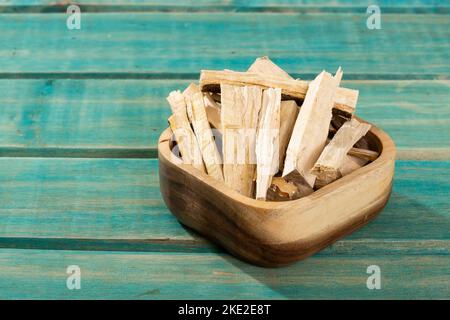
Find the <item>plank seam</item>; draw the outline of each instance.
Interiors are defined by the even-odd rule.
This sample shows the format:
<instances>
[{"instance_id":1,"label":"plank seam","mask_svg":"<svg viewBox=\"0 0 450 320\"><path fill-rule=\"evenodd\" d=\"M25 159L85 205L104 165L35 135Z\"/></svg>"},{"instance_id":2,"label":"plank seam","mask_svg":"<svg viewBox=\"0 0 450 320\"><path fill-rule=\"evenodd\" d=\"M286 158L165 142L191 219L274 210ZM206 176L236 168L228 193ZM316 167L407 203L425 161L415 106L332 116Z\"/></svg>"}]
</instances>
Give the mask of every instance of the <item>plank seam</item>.
<instances>
[{"instance_id":1,"label":"plank seam","mask_svg":"<svg viewBox=\"0 0 450 320\"><path fill-rule=\"evenodd\" d=\"M0 237L0 248L6 249L47 250L94 251L114 251L137 252L159 252L182 253L225 253L224 250L205 240L173 239L149 239L145 240L131 239L99 239L77 238L55 238L33 237ZM431 239L421 240L384 240L363 239L359 240L341 240L319 252L318 255L341 255L339 256L352 255L365 256L380 252L386 254L415 255L446 255L450 254L450 240L435 240Z\"/></svg>"},{"instance_id":2,"label":"plank seam","mask_svg":"<svg viewBox=\"0 0 450 320\"><path fill-rule=\"evenodd\" d=\"M0 79L8 79L12 80L17 79L52 79L97 80L111 79L118 80L194 80L199 78L200 73L179 73L157 72L115 72L111 73L103 72L0 72ZM346 73L345 78L346 81L351 80L395 80L399 81L404 80L450 80L450 75L437 73L419 74L396 74L398 73L388 74L352 73ZM294 78L299 78L307 80L312 80L318 75L315 73L289 73Z\"/></svg>"},{"instance_id":3,"label":"plank seam","mask_svg":"<svg viewBox=\"0 0 450 320\"><path fill-rule=\"evenodd\" d=\"M80 158L95 159L99 158L114 159L157 159L159 151L155 148L82 148L58 147L0 147L0 158ZM397 152L397 160L414 160L423 161L432 160L441 161L450 160L450 148L399 148Z\"/></svg>"},{"instance_id":4,"label":"plank seam","mask_svg":"<svg viewBox=\"0 0 450 320\"><path fill-rule=\"evenodd\" d=\"M0 147L0 157L3 158L15 157L22 158L67 158L113 158L124 159L128 158L133 159L153 159L158 157L158 152L156 148L79 148L55 147Z\"/></svg>"},{"instance_id":5,"label":"plank seam","mask_svg":"<svg viewBox=\"0 0 450 320\"><path fill-rule=\"evenodd\" d=\"M153 13L250 13L262 13L307 14L336 13L366 13L367 7L363 6L270 6L251 6L247 7L243 6L224 5L200 6L185 6L177 5L173 6L167 5L93 5L79 4L81 11L87 13L128 13L132 12ZM55 5L6 5L0 6L0 14L6 14L28 13L51 14L65 13L69 4L59 4ZM450 14L450 6L381 6L383 14Z\"/></svg>"}]
</instances>

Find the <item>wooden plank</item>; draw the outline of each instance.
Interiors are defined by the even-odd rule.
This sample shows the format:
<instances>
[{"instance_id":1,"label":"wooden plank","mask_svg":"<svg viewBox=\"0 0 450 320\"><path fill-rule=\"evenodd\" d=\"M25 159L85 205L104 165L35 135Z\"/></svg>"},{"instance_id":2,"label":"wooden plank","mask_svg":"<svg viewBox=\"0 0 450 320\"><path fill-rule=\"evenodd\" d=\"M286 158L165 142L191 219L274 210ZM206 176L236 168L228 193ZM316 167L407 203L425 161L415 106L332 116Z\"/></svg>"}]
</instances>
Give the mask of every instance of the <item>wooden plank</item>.
<instances>
[{"instance_id":1,"label":"wooden plank","mask_svg":"<svg viewBox=\"0 0 450 320\"><path fill-rule=\"evenodd\" d=\"M252 6L258 6L258 7L279 5L282 6L306 6L310 5L325 6L362 6L367 4L364 0L278 0L235 0L230 2L229 0L197 0L194 2L191 0L79 0L77 3L81 5L119 5L128 4L132 5L141 4L156 5L165 4L171 6L193 6L197 5L201 6L208 5ZM378 0L373 3L382 6L437 6L446 5L445 2L434 0ZM19 5L36 5L41 4L56 5L61 3L56 0L10 0L3 2L0 4L4 6Z\"/></svg>"},{"instance_id":2,"label":"wooden plank","mask_svg":"<svg viewBox=\"0 0 450 320\"><path fill-rule=\"evenodd\" d=\"M405 256L399 255L355 256L317 256L300 263L285 268L275 269L260 268L249 265L227 256L214 254L166 254L29 250L0 250L0 298L5 299L176 299L227 299L231 296L236 299L310 299L314 298L393 299L434 298L449 299L450 289L448 277L450 261L450 255L419 255ZM378 265L381 271L381 290L369 290L366 284L368 275L366 271L369 265ZM66 284L68 276L66 270L69 265L79 266L81 273L81 290L68 290Z\"/></svg>"},{"instance_id":3,"label":"wooden plank","mask_svg":"<svg viewBox=\"0 0 450 320\"><path fill-rule=\"evenodd\" d=\"M0 155L60 156L93 157L97 156L120 157L156 157L155 149L159 135L167 126L167 119L171 113L165 98L170 91L184 88L192 81L188 80L4 80L0 81L0 104L2 108L0 115ZM449 81L343 81L344 86L360 89L360 94L357 115L386 130L391 136L399 149L399 158L412 159L450 159L450 103L448 97Z\"/></svg>"},{"instance_id":4,"label":"wooden plank","mask_svg":"<svg viewBox=\"0 0 450 320\"><path fill-rule=\"evenodd\" d=\"M0 80L0 104L2 108L0 115L0 147L22 148L114 148L121 149L128 148L141 149L155 146L161 131L168 126L167 121L171 111L165 98L170 91L186 87L190 82L181 80L174 81L120 80Z\"/></svg>"},{"instance_id":5,"label":"wooden plank","mask_svg":"<svg viewBox=\"0 0 450 320\"><path fill-rule=\"evenodd\" d=\"M160 250L171 246L171 241L191 241L195 239L190 232L181 227L162 201L159 189L157 160L143 159L44 159L22 158L0 158L0 246L59 248L75 248L111 250ZM428 240L450 239L450 207L446 197L450 191L450 161L398 161L391 198L386 208L376 220L346 239L358 240L367 239ZM184 250L204 250L204 242L184 243Z\"/></svg>"},{"instance_id":6,"label":"wooden plank","mask_svg":"<svg viewBox=\"0 0 450 320\"><path fill-rule=\"evenodd\" d=\"M245 70L257 56L266 55L290 74L314 75L323 70L336 70L339 64L345 68L347 76L354 75L375 78L401 75L407 79L425 76L449 78L450 66L444 62L450 60L449 52L450 24L447 15L409 15L391 14L383 16L383 26L396 32L378 32L368 30L361 12L342 16L334 13L314 14L304 14L300 20L296 14L270 13L259 14L230 12L224 13L193 13L83 13L82 29L78 30L67 30L66 25L67 14L5 14L0 21L0 41L2 45L0 52L0 61L2 76L15 77L17 73L50 73L66 77L75 76L81 73L83 77L94 77L100 73L102 77L117 77L117 72L122 77L157 77L179 74L197 75L200 69L220 69ZM318 30L333 30L333 32L321 34L321 41L316 41ZM217 41L217 34L221 35L221 41ZM247 39L243 47L241 39ZM353 39L359 39L356 46ZM186 48L179 51L173 48ZM404 24L406 18L410 23ZM293 41L285 41L286 37Z\"/></svg>"},{"instance_id":7,"label":"wooden plank","mask_svg":"<svg viewBox=\"0 0 450 320\"><path fill-rule=\"evenodd\" d=\"M235 10L244 11L248 10L267 11L280 11L293 12L300 9L307 12L311 10L315 12L322 11L354 12L359 9L368 5L364 0L349 1L345 0L336 1L330 0L321 0L317 1L309 0L249 0L251 1L237 0L232 2L225 0L198 0L194 2L190 0L113 0L80 0L76 3L82 7L84 11L93 12L112 10L118 11L137 10L176 10L183 11L206 10L216 11L221 10ZM384 11L393 12L414 12L420 8L420 12L442 12L442 9L448 8L450 5L444 2L425 0L416 0L412 1L404 0L399 1L385 0L379 0L373 3L381 6ZM0 7L5 12L19 12L23 10L27 12L47 12L62 11L65 7L59 1L53 0L8 0L10 1L0 3ZM35 6L37 10L30 10Z\"/></svg>"}]
</instances>

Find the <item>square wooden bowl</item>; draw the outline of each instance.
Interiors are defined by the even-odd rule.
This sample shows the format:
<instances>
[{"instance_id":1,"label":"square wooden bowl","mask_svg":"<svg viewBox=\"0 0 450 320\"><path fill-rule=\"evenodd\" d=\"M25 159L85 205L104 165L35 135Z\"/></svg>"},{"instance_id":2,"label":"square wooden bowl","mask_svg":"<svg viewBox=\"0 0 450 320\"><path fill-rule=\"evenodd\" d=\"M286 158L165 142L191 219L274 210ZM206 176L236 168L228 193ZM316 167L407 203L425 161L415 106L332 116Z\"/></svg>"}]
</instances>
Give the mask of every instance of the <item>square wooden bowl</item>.
<instances>
[{"instance_id":1,"label":"square wooden bowl","mask_svg":"<svg viewBox=\"0 0 450 320\"><path fill-rule=\"evenodd\" d=\"M160 189L165 202L171 211L181 223L193 229L223 247L236 256L256 265L274 267L286 265L305 258L313 254L363 226L377 215L385 206L390 196L395 164L395 145L386 133L372 125L371 129L366 136L371 150L381 152L376 160L320 189L309 196L296 200L281 202L271 202L259 201L242 195L189 165L185 165L172 151L171 130L167 129L161 134L158 145Z\"/></svg>"}]
</instances>

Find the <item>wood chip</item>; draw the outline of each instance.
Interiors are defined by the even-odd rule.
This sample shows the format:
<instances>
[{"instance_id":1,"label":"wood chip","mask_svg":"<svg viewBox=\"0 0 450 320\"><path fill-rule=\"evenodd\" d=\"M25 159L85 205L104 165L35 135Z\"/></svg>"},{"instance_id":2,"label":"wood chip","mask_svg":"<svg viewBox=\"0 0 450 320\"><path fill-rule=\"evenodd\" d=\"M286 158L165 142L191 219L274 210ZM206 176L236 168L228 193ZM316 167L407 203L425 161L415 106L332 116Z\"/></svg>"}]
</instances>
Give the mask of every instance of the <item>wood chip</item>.
<instances>
[{"instance_id":1,"label":"wood chip","mask_svg":"<svg viewBox=\"0 0 450 320\"><path fill-rule=\"evenodd\" d=\"M254 197L258 200L283 201L301 198L343 176L351 173L377 158L379 154L364 136L370 128L369 124L361 123L353 117L358 97L358 91L339 87L342 76L341 67L334 76L324 70L311 82L295 79L267 57L260 57L255 60L246 72L202 70L199 85L191 83L182 94L178 91L170 92L168 99L174 114L168 119L184 162L195 166L244 196Z\"/></svg>"},{"instance_id":2,"label":"wood chip","mask_svg":"<svg viewBox=\"0 0 450 320\"><path fill-rule=\"evenodd\" d=\"M344 163L348 152L357 141L369 131L371 125L364 123L362 123L354 118L342 125L328 145L324 149L311 171L315 175L322 181L329 183L341 177L341 173L339 169Z\"/></svg>"},{"instance_id":3,"label":"wood chip","mask_svg":"<svg viewBox=\"0 0 450 320\"><path fill-rule=\"evenodd\" d=\"M213 127L220 130L220 107L213 99L210 93L205 92L203 96L205 110L207 115L208 120ZM192 96L196 93L201 92L199 88L195 83L191 83L183 92L183 95L185 99L188 117L190 122L192 122L192 106L190 100Z\"/></svg>"},{"instance_id":4,"label":"wood chip","mask_svg":"<svg viewBox=\"0 0 450 320\"><path fill-rule=\"evenodd\" d=\"M196 84L192 83L183 91L183 96L185 100L186 108L188 119L192 124L193 119L192 108L191 98L193 95L194 94L198 92L201 92L199 88Z\"/></svg>"},{"instance_id":5,"label":"wood chip","mask_svg":"<svg viewBox=\"0 0 450 320\"><path fill-rule=\"evenodd\" d=\"M309 82L300 80L287 79L283 77L266 75L265 74L245 72L224 71L202 70L200 77L200 87L202 91L219 92L220 88L219 84L242 85L256 85L265 88L281 88L283 96L283 100L293 99L300 103L305 99L309 86ZM334 100L334 107L337 112L348 117L354 113L358 97L358 91L345 88L338 88Z\"/></svg>"},{"instance_id":6,"label":"wood chip","mask_svg":"<svg viewBox=\"0 0 450 320\"><path fill-rule=\"evenodd\" d=\"M256 162L255 144L256 142L256 131L258 123L258 115L261 107L262 99L262 89L257 86L249 86L245 87L226 84L221 84L221 119L223 139L222 143L223 157L224 162L223 169L225 184L236 191L248 197L253 197L254 189L253 178L255 174Z\"/></svg>"},{"instance_id":7,"label":"wood chip","mask_svg":"<svg viewBox=\"0 0 450 320\"><path fill-rule=\"evenodd\" d=\"M301 174L295 169L285 176L284 179L289 182L294 184L296 187L298 191L298 193L300 197L304 197L309 195L313 193L314 191L313 187L311 187Z\"/></svg>"},{"instance_id":8,"label":"wood chip","mask_svg":"<svg viewBox=\"0 0 450 320\"><path fill-rule=\"evenodd\" d=\"M339 169L339 171L343 177L362 167L367 163L367 160L360 158L348 155L344 159L343 163Z\"/></svg>"},{"instance_id":9,"label":"wood chip","mask_svg":"<svg viewBox=\"0 0 450 320\"><path fill-rule=\"evenodd\" d=\"M358 148L356 148L354 147L349 150L348 155L367 160L372 161L376 160L380 154L376 151Z\"/></svg>"},{"instance_id":10,"label":"wood chip","mask_svg":"<svg viewBox=\"0 0 450 320\"><path fill-rule=\"evenodd\" d=\"M281 102L280 119L279 144L279 169L283 171L287 146L291 136L298 113L299 109L295 101L296 100L286 100ZM289 80L294 79L286 72L267 57L261 57L256 59L247 71L271 76L277 76Z\"/></svg>"},{"instance_id":11,"label":"wood chip","mask_svg":"<svg viewBox=\"0 0 450 320\"><path fill-rule=\"evenodd\" d=\"M331 122L331 124L335 130L335 131L339 130L339 128L349 119L341 115L339 115L333 114Z\"/></svg>"},{"instance_id":12,"label":"wood chip","mask_svg":"<svg viewBox=\"0 0 450 320\"><path fill-rule=\"evenodd\" d=\"M281 101L280 118L279 145L279 169L283 171L287 147L292 134L297 117L299 112L299 108L294 100Z\"/></svg>"},{"instance_id":13,"label":"wood chip","mask_svg":"<svg viewBox=\"0 0 450 320\"><path fill-rule=\"evenodd\" d=\"M185 164L191 164L196 168L204 172L206 172L198 144L189 122L187 114L187 107L183 96L180 91L172 91L167 98L173 112L173 116L169 118L169 123L178 145L183 160Z\"/></svg>"},{"instance_id":14,"label":"wood chip","mask_svg":"<svg viewBox=\"0 0 450 320\"><path fill-rule=\"evenodd\" d=\"M332 108L335 94L342 77L342 70L339 68L334 77L330 74L324 71L317 76L315 80L311 83L307 94L299 112L287 150L283 173L283 178L295 170L306 182L312 189L316 176L311 174L310 171L319 157L326 143L332 114Z\"/></svg>"},{"instance_id":15,"label":"wood chip","mask_svg":"<svg viewBox=\"0 0 450 320\"><path fill-rule=\"evenodd\" d=\"M257 134L256 143L257 176L256 183L256 200L265 200L267 191L271 183L272 177L279 171L279 139L280 117L281 91L282 90L270 88L263 91L262 110L265 113L260 113L259 126Z\"/></svg>"},{"instance_id":16,"label":"wood chip","mask_svg":"<svg viewBox=\"0 0 450 320\"><path fill-rule=\"evenodd\" d=\"M171 115L168 119L169 125L171 129L177 143L178 149L180 153L184 164L192 165L203 172L206 172L204 165L199 163L198 161L201 160L201 154L199 149L191 149L194 145L191 140L196 138L187 131L184 126L180 124L179 119L175 115ZM193 159L200 159L196 161Z\"/></svg>"},{"instance_id":17,"label":"wood chip","mask_svg":"<svg viewBox=\"0 0 450 320\"><path fill-rule=\"evenodd\" d=\"M347 154L353 156L357 158L364 159L367 161L373 161L377 159L378 158L380 153L376 151L370 150L367 148L369 147L365 137L362 137L355 145L355 147L351 148ZM327 140L327 144L329 143L337 131L333 133L332 133ZM331 128L330 126L330 130L331 132Z\"/></svg>"},{"instance_id":18,"label":"wood chip","mask_svg":"<svg viewBox=\"0 0 450 320\"><path fill-rule=\"evenodd\" d=\"M281 177L273 177L271 185L267 191L266 200L269 201L285 201L298 199L300 198L300 194L297 187L292 183L287 181Z\"/></svg>"},{"instance_id":19,"label":"wood chip","mask_svg":"<svg viewBox=\"0 0 450 320\"><path fill-rule=\"evenodd\" d=\"M257 58L252 65L248 68L247 72L254 73L258 73L266 75L277 76L283 78L289 79L293 79L289 74L273 62L266 56L258 58Z\"/></svg>"},{"instance_id":20,"label":"wood chip","mask_svg":"<svg viewBox=\"0 0 450 320\"><path fill-rule=\"evenodd\" d=\"M189 98L192 108L192 123L206 169L207 173L218 181L223 181L222 164L221 157L216 145L207 117L202 92L198 91Z\"/></svg>"},{"instance_id":21,"label":"wood chip","mask_svg":"<svg viewBox=\"0 0 450 320\"><path fill-rule=\"evenodd\" d=\"M340 172L342 177L345 176L362 167L368 162L367 160L347 155L344 160L343 163L339 169L339 173ZM329 184L329 181L325 180L321 180L320 178L317 178L315 184L314 188L319 189Z\"/></svg>"},{"instance_id":22,"label":"wood chip","mask_svg":"<svg viewBox=\"0 0 450 320\"><path fill-rule=\"evenodd\" d=\"M210 107L215 108L220 110L220 106L219 104L214 98L213 94L209 92L204 92L204 99L205 107Z\"/></svg>"}]
</instances>

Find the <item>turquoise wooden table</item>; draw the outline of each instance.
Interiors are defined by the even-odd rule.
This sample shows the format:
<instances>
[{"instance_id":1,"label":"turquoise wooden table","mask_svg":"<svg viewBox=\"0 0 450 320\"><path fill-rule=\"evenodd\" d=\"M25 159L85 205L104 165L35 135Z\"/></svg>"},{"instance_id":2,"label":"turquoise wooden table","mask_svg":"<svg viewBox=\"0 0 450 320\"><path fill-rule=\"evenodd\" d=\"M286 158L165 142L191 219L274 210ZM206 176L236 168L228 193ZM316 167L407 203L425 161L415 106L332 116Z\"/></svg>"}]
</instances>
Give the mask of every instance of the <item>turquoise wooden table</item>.
<instances>
[{"instance_id":1,"label":"turquoise wooden table","mask_svg":"<svg viewBox=\"0 0 450 320\"><path fill-rule=\"evenodd\" d=\"M66 28L66 4L53 0L7 0L0 3L0 299L23 298L78 299L84 298L171 299L228 298L232 299L385 298L450 298L450 1L370 1L381 8L381 29L369 30L366 25L368 1L251 0L247 1L80 0L81 30ZM387 207L374 222L309 259L282 269L259 268L239 261L177 223L163 203L159 190L156 144L170 111L164 98L170 90L183 88L198 77L200 68L245 70L257 56L267 55L294 76L310 79L323 69L334 72L340 64L344 69L344 86L361 90L356 114L387 130L398 146L398 155L393 192ZM67 266L78 266L81 272L81 289L68 290ZM381 289L369 290L367 268L372 265L380 266Z\"/></svg>"}]
</instances>

